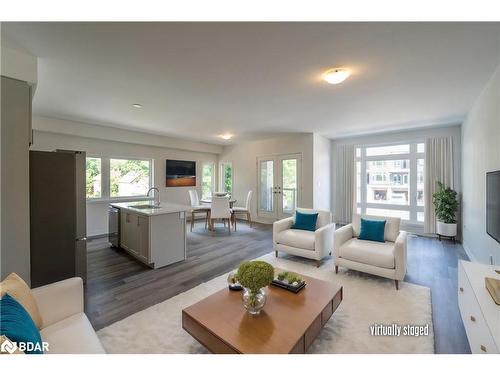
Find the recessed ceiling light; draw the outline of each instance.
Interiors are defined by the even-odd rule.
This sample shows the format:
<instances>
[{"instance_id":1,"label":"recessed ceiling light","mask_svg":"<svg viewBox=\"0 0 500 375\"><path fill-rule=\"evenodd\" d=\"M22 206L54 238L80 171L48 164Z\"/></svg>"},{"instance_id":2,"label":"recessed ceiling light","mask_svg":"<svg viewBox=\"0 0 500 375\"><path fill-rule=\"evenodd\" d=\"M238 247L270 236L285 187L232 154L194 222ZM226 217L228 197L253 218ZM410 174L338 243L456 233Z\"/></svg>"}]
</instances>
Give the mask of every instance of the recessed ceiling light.
<instances>
[{"instance_id":1,"label":"recessed ceiling light","mask_svg":"<svg viewBox=\"0 0 500 375\"><path fill-rule=\"evenodd\" d=\"M331 84L338 84L344 81L345 80L350 76L351 72L350 70L342 68L334 68L326 71L323 75L323 80Z\"/></svg>"},{"instance_id":2,"label":"recessed ceiling light","mask_svg":"<svg viewBox=\"0 0 500 375\"><path fill-rule=\"evenodd\" d=\"M131 105L135 108L139 108L138 109L142 108L142 105L138 103L135 103Z\"/></svg>"},{"instance_id":3,"label":"recessed ceiling light","mask_svg":"<svg viewBox=\"0 0 500 375\"><path fill-rule=\"evenodd\" d=\"M225 140L228 140L232 138L234 136L231 134L221 134L223 135L219 135L219 137Z\"/></svg>"}]
</instances>

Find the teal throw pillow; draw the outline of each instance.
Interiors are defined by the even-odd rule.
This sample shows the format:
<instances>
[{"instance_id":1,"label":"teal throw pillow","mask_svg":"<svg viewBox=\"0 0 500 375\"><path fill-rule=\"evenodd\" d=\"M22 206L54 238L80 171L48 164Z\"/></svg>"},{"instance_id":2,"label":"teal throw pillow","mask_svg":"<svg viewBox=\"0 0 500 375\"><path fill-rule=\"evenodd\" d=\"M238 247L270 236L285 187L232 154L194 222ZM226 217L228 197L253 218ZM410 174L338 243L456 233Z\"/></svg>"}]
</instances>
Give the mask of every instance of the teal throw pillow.
<instances>
[{"instance_id":1,"label":"teal throw pillow","mask_svg":"<svg viewBox=\"0 0 500 375\"><path fill-rule=\"evenodd\" d=\"M291 228L293 229L297 229L311 231L315 231L316 229L316 225L318 214L319 213L303 213L299 211L296 211L295 215L295 219L294 223Z\"/></svg>"},{"instance_id":2,"label":"teal throw pillow","mask_svg":"<svg viewBox=\"0 0 500 375\"><path fill-rule=\"evenodd\" d=\"M384 237L384 233L386 221L384 220L370 220L361 218L361 226L359 238L357 239L374 241L381 242L385 242Z\"/></svg>"},{"instance_id":3,"label":"teal throw pillow","mask_svg":"<svg viewBox=\"0 0 500 375\"><path fill-rule=\"evenodd\" d=\"M42 340L39 332L34 322L29 314L20 303L8 294L5 294L0 300L0 336L4 335L11 341L18 343L26 343L26 349L20 348L27 354L43 354L42 347Z\"/></svg>"}]
</instances>

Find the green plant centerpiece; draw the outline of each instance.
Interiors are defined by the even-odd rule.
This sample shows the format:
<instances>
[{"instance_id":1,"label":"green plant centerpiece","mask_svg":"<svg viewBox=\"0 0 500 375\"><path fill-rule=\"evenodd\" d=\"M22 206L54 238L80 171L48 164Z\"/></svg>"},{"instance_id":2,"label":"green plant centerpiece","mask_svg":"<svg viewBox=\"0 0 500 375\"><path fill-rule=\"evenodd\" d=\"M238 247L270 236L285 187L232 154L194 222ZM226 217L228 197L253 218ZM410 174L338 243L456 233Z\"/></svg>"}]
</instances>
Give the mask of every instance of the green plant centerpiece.
<instances>
[{"instance_id":1,"label":"green plant centerpiece","mask_svg":"<svg viewBox=\"0 0 500 375\"><path fill-rule=\"evenodd\" d=\"M259 314L266 302L266 294L264 288L272 282L274 278L274 269L272 265L263 261L247 261L240 264L236 275L238 282L245 288L242 295L243 305L250 314Z\"/></svg>"},{"instance_id":2,"label":"green plant centerpiece","mask_svg":"<svg viewBox=\"0 0 500 375\"><path fill-rule=\"evenodd\" d=\"M459 203L457 199L457 192L450 188L445 186L442 182L437 182L438 186L438 190L433 195L433 203L435 208L435 212L437 220L437 232L439 236L455 237L457 232L456 217L456 212L457 212Z\"/></svg>"},{"instance_id":3,"label":"green plant centerpiece","mask_svg":"<svg viewBox=\"0 0 500 375\"><path fill-rule=\"evenodd\" d=\"M287 271L283 271L276 276L279 281L286 282L291 285L295 286L302 283L303 281L302 277L295 273Z\"/></svg>"}]
</instances>

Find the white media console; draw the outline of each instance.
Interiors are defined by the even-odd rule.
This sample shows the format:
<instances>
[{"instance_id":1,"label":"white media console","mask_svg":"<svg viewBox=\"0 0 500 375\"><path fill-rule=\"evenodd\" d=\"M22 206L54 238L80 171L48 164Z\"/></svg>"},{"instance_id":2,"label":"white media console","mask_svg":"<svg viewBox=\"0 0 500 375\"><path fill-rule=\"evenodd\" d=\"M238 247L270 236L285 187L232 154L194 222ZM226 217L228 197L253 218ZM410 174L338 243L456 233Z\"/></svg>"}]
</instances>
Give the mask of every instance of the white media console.
<instances>
[{"instance_id":1,"label":"white media console","mask_svg":"<svg viewBox=\"0 0 500 375\"><path fill-rule=\"evenodd\" d=\"M500 353L500 306L496 305L485 286L485 277L488 277L500 279L500 274L495 271L500 270L500 266L493 266L463 261L459 261L458 270L458 301L461 314L472 353L496 354Z\"/></svg>"}]
</instances>

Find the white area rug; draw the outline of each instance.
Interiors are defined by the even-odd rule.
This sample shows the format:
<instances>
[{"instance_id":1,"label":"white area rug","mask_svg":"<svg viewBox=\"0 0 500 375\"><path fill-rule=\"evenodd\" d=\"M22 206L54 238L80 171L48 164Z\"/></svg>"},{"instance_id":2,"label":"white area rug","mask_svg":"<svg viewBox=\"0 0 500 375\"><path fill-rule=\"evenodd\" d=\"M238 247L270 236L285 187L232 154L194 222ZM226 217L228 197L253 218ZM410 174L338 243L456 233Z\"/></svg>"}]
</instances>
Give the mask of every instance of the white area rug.
<instances>
[{"instance_id":1,"label":"white area rug","mask_svg":"<svg viewBox=\"0 0 500 375\"><path fill-rule=\"evenodd\" d=\"M429 288L403 282L397 292L393 281L343 269L339 269L339 274L334 274L332 260L326 262L318 269L313 262L296 258L277 258L271 253L260 258L280 268L289 270L342 285L345 298L308 351L312 353L434 353L434 341L432 325L431 298ZM206 349L181 328L181 310L218 290L226 286L227 273L156 305L139 312L100 330L98 335L107 353L207 353ZM370 335L370 326L374 324L429 325L429 335L417 337L411 336L390 337Z\"/></svg>"}]
</instances>

